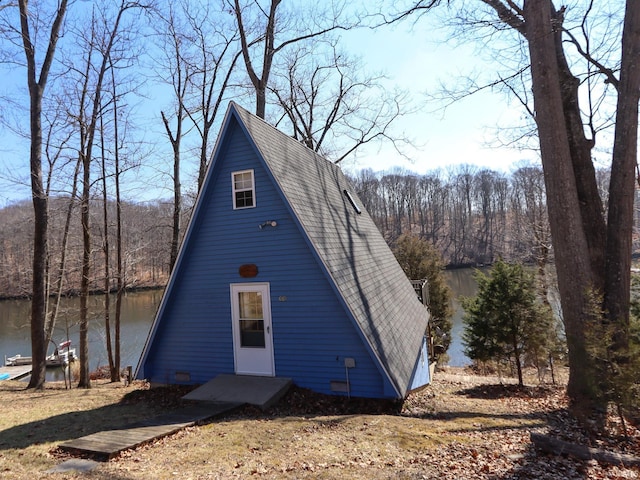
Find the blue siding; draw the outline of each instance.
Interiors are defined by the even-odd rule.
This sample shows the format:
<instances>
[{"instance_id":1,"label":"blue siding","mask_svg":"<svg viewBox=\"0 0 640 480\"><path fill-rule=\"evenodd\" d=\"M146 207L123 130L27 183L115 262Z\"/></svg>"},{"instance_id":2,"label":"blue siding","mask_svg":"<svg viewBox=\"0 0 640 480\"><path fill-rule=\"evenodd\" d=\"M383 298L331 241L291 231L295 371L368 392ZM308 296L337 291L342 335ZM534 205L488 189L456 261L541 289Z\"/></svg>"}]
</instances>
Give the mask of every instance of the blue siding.
<instances>
[{"instance_id":1,"label":"blue siding","mask_svg":"<svg viewBox=\"0 0 640 480\"><path fill-rule=\"evenodd\" d=\"M425 335L421 348L420 354L417 359L413 374L409 386L410 390L416 389L430 383L430 371L429 366L430 366L427 343L427 338Z\"/></svg>"},{"instance_id":2,"label":"blue siding","mask_svg":"<svg viewBox=\"0 0 640 480\"><path fill-rule=\"evenodd\" d=\"M234 373L234 362L229 288L231 283L270 282L272 325L276 376L292 378L296 385L331 394L330 381L346 381L345 358L354 358L356 367L348 370L351 395L366 397L393 397L398 396L349 317L286 205L248 140L233 120L221 146L199 209L164 303L164 307L141 370L146 379L159 383L176 383L176 372L186 372L191 378L187 383L203 383L222 373ZM255 169L256 208L232 210L231 171ZM258 265L259 275L252 280L239 277L238 266L251 263ZM277 227L259 229L259 225L268 220L277 220Z\"/></svg>"}]
</instances>

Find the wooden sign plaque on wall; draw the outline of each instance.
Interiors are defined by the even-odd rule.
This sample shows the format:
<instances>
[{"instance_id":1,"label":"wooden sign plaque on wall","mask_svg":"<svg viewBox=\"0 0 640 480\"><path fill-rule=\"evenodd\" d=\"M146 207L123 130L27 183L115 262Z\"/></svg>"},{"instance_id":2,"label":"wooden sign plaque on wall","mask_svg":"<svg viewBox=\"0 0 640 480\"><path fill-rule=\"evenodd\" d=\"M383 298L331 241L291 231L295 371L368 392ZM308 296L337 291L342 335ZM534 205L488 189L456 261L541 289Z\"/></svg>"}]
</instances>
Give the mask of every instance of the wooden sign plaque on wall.
<instances>
[{"instance_id":1,"label":"wooden sign plaque on wall","mask_svg":"<svg viewBox=\"0 0 640 480\"><path fill-rule=\"evenodd\" d=\"M244 278L253 278L257 276L258 274L258 269L257 265L253 264L244 264L239 267L239 275Z\"/></svg>"}]
</instances>

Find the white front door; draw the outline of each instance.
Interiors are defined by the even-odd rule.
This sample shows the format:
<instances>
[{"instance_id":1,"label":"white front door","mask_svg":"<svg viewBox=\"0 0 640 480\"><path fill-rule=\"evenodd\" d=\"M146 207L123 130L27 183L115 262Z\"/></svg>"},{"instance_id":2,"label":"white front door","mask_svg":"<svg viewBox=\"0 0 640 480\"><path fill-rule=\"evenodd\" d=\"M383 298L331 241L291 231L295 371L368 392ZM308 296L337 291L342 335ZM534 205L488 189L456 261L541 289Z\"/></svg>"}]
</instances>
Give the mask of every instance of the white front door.
<instances>
[{"instance_id":1,"label":"white front door","mask_svg":"<svg viewBox=\"0 0 640 480\"><path fill-rule=\"evenodd\" d=\"M231 284L232 321L234 345L235 369L235 374L274 376L273 345L271 331L271 318L270 291L268 283L247 283L243 284Z\"/></svg>"}]
</instances>

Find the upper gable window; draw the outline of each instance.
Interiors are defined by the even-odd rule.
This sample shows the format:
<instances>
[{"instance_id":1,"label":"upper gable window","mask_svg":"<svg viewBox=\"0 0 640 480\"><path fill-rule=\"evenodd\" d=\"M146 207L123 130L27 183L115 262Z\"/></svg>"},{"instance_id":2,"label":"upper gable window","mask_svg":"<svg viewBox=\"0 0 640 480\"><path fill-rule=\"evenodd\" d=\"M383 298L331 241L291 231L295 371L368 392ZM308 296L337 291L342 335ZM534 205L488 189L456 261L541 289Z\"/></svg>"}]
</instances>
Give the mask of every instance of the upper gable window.
<instances>
[{"instance_id":1,"label":"upper gable window","mask_svg":"<svg viewBox=\"0 0 640 480\"><path fill-rule=\"evenodd\" d=\"M255 195L254 174L254 170L244 170L246 171L232 172L233 203L234 209L239 209L255 207Z\"/></svg>"}]
</instances>

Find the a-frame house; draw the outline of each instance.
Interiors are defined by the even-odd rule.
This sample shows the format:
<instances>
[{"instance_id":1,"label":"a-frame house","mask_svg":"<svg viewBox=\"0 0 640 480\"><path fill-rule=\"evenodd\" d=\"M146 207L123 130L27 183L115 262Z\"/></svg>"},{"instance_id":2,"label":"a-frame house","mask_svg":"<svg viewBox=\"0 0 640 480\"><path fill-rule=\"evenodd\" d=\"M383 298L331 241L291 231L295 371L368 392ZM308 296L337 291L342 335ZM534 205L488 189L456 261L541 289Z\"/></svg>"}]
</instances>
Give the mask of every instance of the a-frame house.
<instances>
[{"instance_id":1,"label":"a-frame house","mask_svg":"<svg viewBox=\"0 0 640 480\"><path fill-rule=\"evenodd\" d=\"M404 398L409 391L429 382L429 360L425 335L429 313L419 300L395 257L338 166L231 102L225 117L218 140L174 269L155 318L136 371L136 377L157 384L202 384L220 374L251 375L287 377L299 386L319 392L378 398Z\"/></svg>"}]
</instances>

